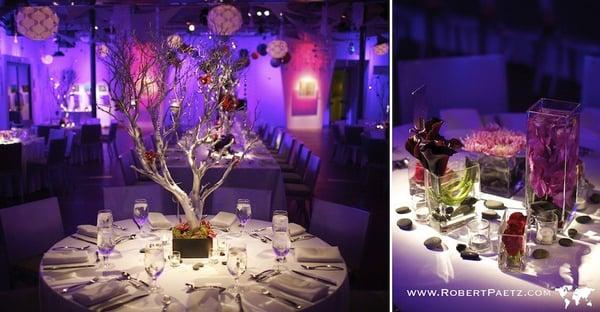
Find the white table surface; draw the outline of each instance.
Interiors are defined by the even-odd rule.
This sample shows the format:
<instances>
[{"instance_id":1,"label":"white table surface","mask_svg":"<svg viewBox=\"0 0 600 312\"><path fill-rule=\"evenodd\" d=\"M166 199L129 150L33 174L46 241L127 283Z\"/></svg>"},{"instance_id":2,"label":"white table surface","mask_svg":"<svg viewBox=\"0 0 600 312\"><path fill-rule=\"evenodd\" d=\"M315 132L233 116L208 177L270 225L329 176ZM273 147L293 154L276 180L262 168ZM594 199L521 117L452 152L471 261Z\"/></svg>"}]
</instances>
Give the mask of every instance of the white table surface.
<instances>
[{"instance_id":1,"label":"white table surface","mask_svg":"<svg viewBox=\"0 0 600 312\"><path fill-rule=\"evenodd\" d=\"M595 289L590 298L593 304L592 309L583 303L578 306L571 302L568 311L600 311L600 205L591 206L584 211L592 216L595 222L584 229L596 232L582 240L575 240L573 247L562 247L556 243L551 246L542 246L551 252L550 258L543 260L530 259L525 273L507 274L499 270L495 255L482 256L480 261L463 260L455 249L457 244L466 242L466 235L442 235L427 225L415 222L414 213L401 215L394 212L395 208L402 206L410 206L408 179L408 169L393 170L392 177L390 224L392 239L392 255L393 271L392 275L393 303L403 311L455 311L564 311L565 304L559 293L552 289L565 285L577 284L581 287L589 287ZM436 296L410 297L407 291L412 289L452 290L494 290L490 296L476 296L473 291L470 296ZM408 126L394 128L394 138L393 159L412 158L403 148L408 132ZM596 185L596 190L600 185L600 156L596 155L583 158L588 178ZM433 236L440 237L448 249L442 252L429 251L423 244L426 239ZM481 194L483 198L500 199L508 207L514 208L523 207L520 200L500 198L492 195ZM410 218L415 226L412 231L401 230L395 223L402 218ZM497 230L499 222L493 222L491 226L492 243L497 242ZM514 291L513 295L499 296L497 291ZM482 200L475 205L478 212L484 209ZM571 226L584 233L582 226L574 222ZM535 244L528 242L531 251Z\"/></svg>"},{"instance_id":2,"label":"white table surface","mask_svg":"<svg viewBox=\"0 0 600 312\"><path fill-rule=\"evenodd\" d=\"M228 272L226 266L221 264L207 264L197 272L192 269L193 264L200 262L206 263L208 259L185 259L179 267L174 268L167 265L157 281L163 289L162 295L153 294L120 307L118 311L161 311L162 307L160 303L163 294L171 295L174 301L169 307L169 311L194 310L186 305L189 296L185 291L185 283L190 282L197 286L202 285L219 285L225 287L233 285L234 279ZM273 267L275 263L271 243L264 243L247 235L242 238L247 244L248 268L240 280L240 285L247 287L248 291L243 295L244 311L291 311L294 310L278 301L252 291L259 287L257 283L249 280L250 273L258 273ZM100 274L100 269L96 268L72 269L54 271L44 271L40 269L40 294L42 311L83 311L86 309L72 300L69 295L60 295L55 288L88 280ZM304 311L341 311L348 305L349 287L346 270L341 271L309 271L337 282L337 287L331 286L327 297L313 303L288 295L289 298L302 304ZM112 270L129 272L134 277L149 281L143 263L144 255L138 251L153 239L136 238L136 239L119 244L109 259L116 266ZM324 247L329 245L317 237L292 243L292 247ZM92 244L68 237L58 242L55 246L79 246L92 245L89 250L92 255L97 248ZM223 311L239 311L238 307L226 292L221 295ZM270 226L270 222L250 220L247 227L249 231ZM295 259L293 249L288 256L286 266L291 269L303 270ZM131 219L115 222L131 231L138 231ZM231 234L219 233L219 237L228 237L233 240L241 239ZM166 216L174 224L176 216ZM238 226L232 226L232 233L237 230ZM271 289L274 294L285 295ZM345 268L345 264L339 265Z\"/></svg>"}]
</instances>

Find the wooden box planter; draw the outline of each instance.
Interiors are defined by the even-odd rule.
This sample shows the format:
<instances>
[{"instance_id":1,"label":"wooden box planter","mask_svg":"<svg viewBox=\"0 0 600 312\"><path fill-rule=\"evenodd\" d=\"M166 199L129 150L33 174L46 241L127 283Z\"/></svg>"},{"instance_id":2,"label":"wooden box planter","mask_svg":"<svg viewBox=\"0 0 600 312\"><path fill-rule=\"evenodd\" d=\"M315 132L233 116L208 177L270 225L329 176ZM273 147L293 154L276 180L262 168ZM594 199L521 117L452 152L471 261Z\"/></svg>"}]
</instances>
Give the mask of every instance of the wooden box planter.
<instances>
[{"instance_id":1,"label":"wooden box planter","mask_svg":"<svg viewBox=\"0 0 600 312\"><path fill-rule=\"evenodd\" d=\"M210 250L212 247L212 238L200 239L178 239L174 238L172 241L173 251L179 251L182 258L208 258Z\"/></svg>"}]
</instances>

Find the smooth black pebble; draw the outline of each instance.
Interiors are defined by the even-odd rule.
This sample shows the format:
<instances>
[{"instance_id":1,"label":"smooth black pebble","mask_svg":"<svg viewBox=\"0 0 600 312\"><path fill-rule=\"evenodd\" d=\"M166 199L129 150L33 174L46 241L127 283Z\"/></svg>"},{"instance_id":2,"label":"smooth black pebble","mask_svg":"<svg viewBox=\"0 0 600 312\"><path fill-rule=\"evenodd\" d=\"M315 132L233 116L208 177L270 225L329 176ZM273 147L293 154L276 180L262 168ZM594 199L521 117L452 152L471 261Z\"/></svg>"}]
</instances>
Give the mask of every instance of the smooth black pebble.
<instances>
[{"instance_id":1,"label":"smooth black pebble","mask_svg":"<svg viewBox=\"0 0 600 312\"><path fill-rule=\"evenodd\" d=\"M497 212L493 210L489 209L482 211L482 218L488 220L494 220L498 218L499 216Z\"/></svg>"},{"instance_id":2,"label":"smooth black pebble","mask_svg":"<svg viewBox=\"0 0 600 312\"><path fill-rule=\"evenodd\" d=\"M537 249L533 251L532 256L535 259L544 259L549 257L549 253L547 250L543 249Z\"/></svg>"},{"instance_id":3,"label":"smooth black pebble","mask_svg":"<svg viewBox=\"0 0 600 312\"><path fill-rule=\"evenodd\" d=\"M559 245L563 246L564 247L569 247L573 245L573 241L571 239L567 238L562 238L558 240Z\"/></svg>"},{"instance_id":4,"label":"smooth black pebble","mask_svg":"<svg viewBox=\"0 0 600 312\"><path fill-rule=\"evenodd\" d=\"M568 232L568 236L571 238L575 238L577 236L578 232L576 229L569 229Z\"/></svg>"},{"instance_id":5,"label":"smooth black pebble","mask_svg":"<svg viewBox=\"0 0 600 312\"><path fill-rule=\"evenodd\" d=\"M590 203L595 204L600 204L600 195L599 193L595 193L591 195L589 199Z\"/></svg>"},{"instance_id":6,"label":"smooth black pebble","mask_svg":"<svg viewBox=\"0 0 600 312\"><path fill-rule=\"evenodd\" d=\"M578 223L585 224L591 223L592 221L591 217L587 216L580 216L576 218L576 220Z\"/></svg>"},{"instance_id":7,"label":"smooth black pebble","mask_svg":"<svg viewBox=\"0 0 600 312\"><path fill-rule=\"evenodd\" d=\"M404 218L397 221L397 225L403 230L405 230L407 231L412 229L412 221L409 219Z\"/></svg>"},{"instance_id":8,"label":"smooth black pebble","mask_svg":"<svg viewBox=\"0 0 600 312\"><path fill-rule=\"evenodd\" d=\"M201 263L197 263L195 264L194 264L192 268L194 269L192 270L198 270L204 266L205 265Z\"/></svg>"},{"instance_id":9,"label":"smooth black pebble","mask_svg":"<svg viewBox=\"0 0 600 312\"><path fill-rule=\"evenodd\" d=\"M449 215L450 215L454 212L454 208L451 206L449 206L445 208L445 213Z\"/></svg>"},{"instance_id":10,"label":"smooth black pebble","mask_svg":"<svg viewBox=\"0 0 600 312\"><path fill-rule=\"evenodd\" d=\"M458 252L462 252L468 247L464 244L458 243L460 244L457 244L456 248Z\"/></svg>"},{"instance_id":11,"label":"smooth black pebble","mask_svg":"<svg viewBox=\"0 0 600 312\"><path fill-rule=\"evenodd\" d=\"M465 199L461 202L461 205L467 205L471 206L475 204L475 203L479 200L473 197L469 197Z\"/></svg>"},{"instance_id":12,"label":"smooth black pebble","mask_svg":"<svg viewBox=\"0 0 600 312\"><path fill-rule=\"evenodd\" d=\"M405 214L410 212L411 211L409 207L405 206L401 206L403 207L400 207L395 210L397 212L395 213L401 214Z\"/></svg>"},{"instance_id":13,"label":"smooth black pebble","mask_svg":"<svg viewBox=\"0 0 600 312\"><path fill-rule=\"evenodd\" d=\"M443 251L442 240L438 237L431 237L426 240L425 240L424 244L427 248L427 249L435 251Z\"/></svg>"},{"instance_id":14,"label":"smooth black pebble","mask_svg":"<svg viewBox=\"0 0 600 312\"><path fill-rule=\"evenodd\" d=\"M506 208L502 202L494 200L485 200L484 202L484 206L490 209L499 210L504 209Z\"/></svg>"},{"instance_id":15,"label":"smooth black pebble","mask_svg":"<svg viewBox=\"0 0 600 312\"><path fill-rule=\"evenodd\" d=\"M466 260L470 260L479 261L480 259L479 254L475 252L469 250L465 250L461 252L461 257Z\"/></svg>"}]
</instances>

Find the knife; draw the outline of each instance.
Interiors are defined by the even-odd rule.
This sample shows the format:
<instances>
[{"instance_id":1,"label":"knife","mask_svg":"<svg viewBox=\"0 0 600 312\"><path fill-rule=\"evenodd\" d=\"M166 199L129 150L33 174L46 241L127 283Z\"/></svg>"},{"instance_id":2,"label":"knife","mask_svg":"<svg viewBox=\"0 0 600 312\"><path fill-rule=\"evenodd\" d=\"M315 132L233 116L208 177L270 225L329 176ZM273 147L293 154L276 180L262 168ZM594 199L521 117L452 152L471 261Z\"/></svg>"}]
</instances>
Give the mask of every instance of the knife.
<instances>
[{"instance_id":1,"label":"knife","mask_svg":"<svg viewBox=\"0 0 600 312\"><path fill-rule=\"evenodd\" d=\"M71 235L70 237L78 240L83 241L88 243L97 244L97 242L90 239L89 240L75 235L76 234Z\"/></svg>"},{"instance_id":2,"label":"knife","mask_svg":"<svg viewBox=\"0 0 600 312\"><path fill-rule=\"evenodd\" d=\"M139 292L131 295L122 299L117 301L116 303L110 304L107 306L97 309L97 311L106 311L113 310L126 304L141 298L148 296L151 293L147 292Z\"/></svg>"},{"instance_id":3,"label":"knife","mask_svg":"<svg viewBox=\"0 0 600 312\"><path fill-rule=\"evenodd\" d=\"M299 275L313 279L329 285L336 286L338 285L334 282L327 279L322 278L308 274L305 273L300 271L294 270L290 270L293 272Z\"/></svg>"},{"instance_id":4,"label":"knife","mask_svg":"<svg viewBox=\"0 0 600 312\"><path fill-rule=\"evenodd\" d=\"M94 267L97 265L93 264L84 264L86 265L81 265L63 266L45 266L44 265L43 270L55 270L70 269L81 268Z\"/></svg>"}]
</instances>

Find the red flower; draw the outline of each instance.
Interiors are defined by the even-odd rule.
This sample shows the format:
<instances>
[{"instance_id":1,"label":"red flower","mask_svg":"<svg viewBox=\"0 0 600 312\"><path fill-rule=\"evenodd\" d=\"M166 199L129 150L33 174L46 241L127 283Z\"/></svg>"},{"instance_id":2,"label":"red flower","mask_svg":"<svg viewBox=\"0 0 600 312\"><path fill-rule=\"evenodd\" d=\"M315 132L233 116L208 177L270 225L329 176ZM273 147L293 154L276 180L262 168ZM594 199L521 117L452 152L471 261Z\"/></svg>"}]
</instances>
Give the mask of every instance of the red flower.
<instances>
[{"instance_id":1,"label":"red flower","mask_svg":"<svg viewBox=\"0 0 600 312\"><path fill-rule=\"evenodd\" d=\"M510 256L514 256L520 252L522 252L524 248L524 239L523 235L525 231L526 222L526 218L521 212L516 212L511 214L507 222L507 226L503 233L502 240L503 243L507 252Z\"/></svg>"},{"instance_id":2,"label":"red flower","mask_svg":"<svg viewBox=\"0 0 600 312\"><path fill-rule=\"evenodd\" d=\"M146 151L144 154L144 158L148 164L150 164L154 163L157 157L157 153L151 150L152 151Z\"/></svg>"},{"instance_id":3,"label":"red flower","mask_svg":"<svg viewBox=\"0 0 600 312\"><path fill-rule=\"evenodd\" d=\"M186 222L182 223L181 223L176 226L176 229L182 232L185 232L189 230L190 228L189 224Z\"/></svg>"},{"instance_id":4,"label":"red flower","mask_svg":"<svg viewBox=\"0 0 600 312\"><path fill-rule=\"evenodd\" d=\"M424 177L425 171L423 167L420 162L417 162L415 166L415 170L414 174L412 178L417 184L422 185L424 184Z\"/></svg>"}]
</instances>

